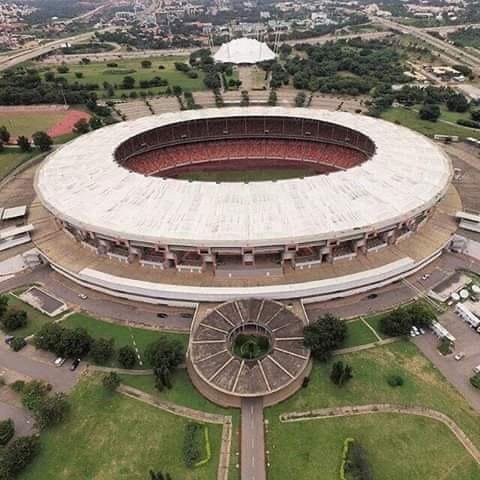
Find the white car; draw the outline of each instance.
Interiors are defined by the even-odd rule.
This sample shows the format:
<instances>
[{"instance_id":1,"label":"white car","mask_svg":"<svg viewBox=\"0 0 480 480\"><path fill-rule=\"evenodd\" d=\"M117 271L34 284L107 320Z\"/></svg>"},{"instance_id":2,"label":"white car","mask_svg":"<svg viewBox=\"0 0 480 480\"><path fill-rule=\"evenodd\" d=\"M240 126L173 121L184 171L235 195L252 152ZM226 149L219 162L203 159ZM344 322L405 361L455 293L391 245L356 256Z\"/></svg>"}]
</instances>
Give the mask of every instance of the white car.
<instances>
[{"instance_id":1,"label":"white car","mask_svg":"<svg viewBox=\"0 0 480 480\"><path fill-rule=\"evenodd\" d=\"M424 329L420 327L419 330L420 334L423 335L425 334L425 330Z\"/></svg>"},{"instance_id":2,"label":"white car","mask_svg":"<svg viewBox=\"0 0 480 480\"><path fill-rule=\"evenodd\" d=\"M410 336L413 337L417 336L416 332L413 330L413 327L410 331Z\"/></svg>"},{"instance_id":3,"label":"white car","mask_svg":"<svg viewBox=\"0 0 480 480\"><path fill-rule=\"evenodd\" d=\"M421 277L421 280L425 281L426 280L430 277L430 274L427 273L425 274Z\"/></svg>"},{"instance_id":4,"label":"white car","mask_svg":"<svg viewBox=\"0 0 480 480\"><path fill-rule=\"evenodd\" d=\"M85 300L89 297L88 296L82 293L78 294L78 296L80 299Z\"/></svg>"},{"instance_id":5,"label":"white car","mask_svg":"<svg viewBox=\"0 0 480 480\"><path fill-rule=\"evenodd\" d=\"M54 362L54 364L56 367L60 367L65 363L66 359L62 357L57 357Z\"/></svg>"},{"instance_id":6,"label":"white car","mask_svg":"<svg viewBox=\"0 0 480 480\"><path fill-rule=\"evenodd\" d=\"M458 361L462 360L465 356L465 353L464 352L460 352L458 353L454 356L454 358L457 362Z\"/></svg>"}]
</instances>

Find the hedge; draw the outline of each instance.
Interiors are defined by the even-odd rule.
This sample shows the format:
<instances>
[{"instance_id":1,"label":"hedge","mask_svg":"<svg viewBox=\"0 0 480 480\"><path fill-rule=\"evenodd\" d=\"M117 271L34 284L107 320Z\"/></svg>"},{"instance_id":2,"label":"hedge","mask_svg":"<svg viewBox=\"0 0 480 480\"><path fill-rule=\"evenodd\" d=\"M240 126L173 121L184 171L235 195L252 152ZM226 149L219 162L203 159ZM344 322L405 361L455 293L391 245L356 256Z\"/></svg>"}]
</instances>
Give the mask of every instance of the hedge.
<instances>
[{"instance_id":1,"label":"hedge","mask_svg":"<svg viewBox=\"0 0 480 480\"><path fill-rule=\"evenodd\" d=\"M463 126L476 129L480 129L480 122L475 121L466 119L459 119L455 122L458 124L462 126Z\"/></svg>"},{"instance_id":2,"label":"hedge","mask_svg":"<svg viewBox=\"0 0 480 480\"><path fill-rule=\"evenodd\" d=\"M211 457L211 448L209 438L208 428L205 424L204 429L204 435L205 443L206 457L195 464L194 467L197 468L202 466L206 464L210 461Z\"/></svg>"},{"instance_id":3,"label":"hedge","mask_svg":"<svg viewBox=\"0 0 480 480\"><path fill-rule=\"evenodd\" d=\"M346 438L344 442L343 450L342 455L342 460L340 470L340 480L346 480L345 473L345 467L347 462L348 454L349 449L351 444L353 444L355 440L352 438Z\"/></svg>"}]
</instances>

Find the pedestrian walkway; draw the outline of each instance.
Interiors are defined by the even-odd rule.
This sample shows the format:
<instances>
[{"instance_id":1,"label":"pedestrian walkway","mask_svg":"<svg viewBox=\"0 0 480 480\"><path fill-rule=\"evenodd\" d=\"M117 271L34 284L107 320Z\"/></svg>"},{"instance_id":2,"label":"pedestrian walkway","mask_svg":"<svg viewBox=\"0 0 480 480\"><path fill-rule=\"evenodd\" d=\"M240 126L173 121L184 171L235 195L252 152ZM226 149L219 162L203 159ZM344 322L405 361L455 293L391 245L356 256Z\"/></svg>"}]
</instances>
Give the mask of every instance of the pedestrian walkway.
<instances>
[{"instance_id":1,"label":"pedestrian walkway","mask_svg":"<svg viewBox=\"0 0 480 480\"><path fill-rule=\"evenodd\" d=\"M241 403L241 480L266 480L265 459L265 444L263 414L263 398L258 397L256 398L242 398Z\"/></svg>"}]
</instances>

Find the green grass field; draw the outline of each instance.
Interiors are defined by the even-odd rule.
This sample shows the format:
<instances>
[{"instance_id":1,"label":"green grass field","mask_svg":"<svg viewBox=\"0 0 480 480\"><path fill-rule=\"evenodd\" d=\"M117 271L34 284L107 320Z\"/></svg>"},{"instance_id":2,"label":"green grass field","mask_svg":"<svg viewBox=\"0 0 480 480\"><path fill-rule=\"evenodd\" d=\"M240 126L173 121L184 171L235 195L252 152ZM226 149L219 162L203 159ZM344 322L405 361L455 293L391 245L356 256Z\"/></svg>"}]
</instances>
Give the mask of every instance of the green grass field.
<instances>
[{"instance_id":1,"label":"green grass field","mask_svg":"<svg viewBox=\"0 0 480 480\"><path fill-rule=\"evenodd\" d=\"M381 115L383 119L405 126L414 130L427 136L432 137L436 134L445 135L458 136L462 139L469 137L480 139L480 130L469 129L458 125L453 125L439 121L435 122L425 121L420 119L416 111L400 107L398 108L390 108ZM463 117L456 117L450 111L448 115L444 112L441 117L446 114L445 120L454 122L458 118Z\"/></svg>"},{"instance_id":2,"label":"green grass field","mask_svg":"<svg viewBox=\"0 0 480 480\"><path fill-rule=\"evenodd\" d=\"M21 337L25 337L33 334L37 332L45 323L49 323L53 321L55 317L50 317L42 313L38 310L25 303L12 295L8 295L8 307L26 311L27 315L27 325L20 329L14 331L10 334Z\"/></svg>"},{"instance_id":3,"label":"green grass field","mask_svg":"<svg viewBox=\"0 0 480 480\"><path fill-rule=\"evenodd\" d=\"M370 329L360 320L347 321L347 337L344 344L343 344L342 348L349 348L357 346L376 342L378 339Z\"/></svg>"},{"instance_id":4,"label":"green grass field","mask_svg":"<svg viewBox=\"0 0 480 480\"><path fill-rule=\"evenodd\" d=\"M192 172L181 174L177 178L185 180L195 181L218 182L243 182L266 181L272 181L293 178L297 178L314 175L314 171L309 169L283 168L273 168L271 169L239 170L224 170L208 172Z\"/></svg>"},{"instance_id":5,"label":"green grass field","mask_svg":"<svg viewBox=\"0 0 480 480\"><path fill-rule=\"evenodd\" d=\"M186 468L183 463L182 450L185 426L189 420L165 412L136 400L125 397L117 393L111 395L99 384L99 377L87 377L80 382L71 394L72 410L67 420L60 426L41 433L41 450L37 459L18 478L22 480L37 480L41 479L58 480L146 480L149 476L149 468L170 473L172 479L193 480L210 480L216 477L221 435L221 425L208 425L212 454L212 459L204 466L193 469Z\"/></svg>"},{"instance_id":6,"label":"green grass field","mask_svg":"<svg viewBox=\"0 0 480 480\"><path fill-rule=\"evenodd\" d=\"M68 317L61 325L71 328L84 327L93 338L113 338L115 347L117 349L125 345L133 346L133 339L135 339L136 344L140 352L141 357L144 362L143 367L148 368L148 365L143 357L143 352L148 345L161 336L165 336L177 340L182 344L185 352L188 344L188 335L176 333L162 332L130 327L107 322L95 319L85 314L75 314ZM116 365L115 360L111 365Z\"/></svg>"},{"instance_id":7,"label":"green grass field","mask_svg":"<svg viewBox=\"0 0 480 480\"><path fill-rule=\"evenodd\" d=\"M37 112L24 111L22 112L0 112L0 125L5 125L13 137L24 136L31 137L32 134L38 131L46 131L61 121L66 114L66 111L41 111Z\"/></svg>"},{"instance_id":8,"label":"green grass field","mask_svg":"<svg viewBox=\"0 0 480 480\"><path fill-rule=\"evenodd\" d=\"M11 172L25 162L30 159L38 153L35 151L26 153L22 152L18 149L7 148L2 152L0 152L0 180L7 176Z\"/></svg>"},{"instance_id":9,"label":"green grass field","mask_svg":"<svg viewBox=\"0 0 480 480\"><path fill-rule=\"evenodd\" d=\"M123 93L128 94L134 90L138 93L143 90L138 85L141 80L151 80L156 76L168 80L169 86L178 85L187 91L194 91L203 90L206 88L203 82L204 72L198 71L198 78L194 79L190 78L182 72L175 70L174 62L181 62L186 63L189 59L186 57L164 56L166 57L152 57L148 59L152 62L152 68L142 68L141 61L145 58L137 59L118 59L97 63L91 63L87 65L79 64L69 64L69 72L65 74L59 74L53 66L49 69L57 76L66 78L71 83L77 81L80 83L95 83L99 85L99 90L103 90L103 83L107 82L113 85L119 85L115 90L115 97L120 97ZM133 90L122 90L119 86L126 75L133 77L136 81L136 86ZM167 87L154 87L146 89L156 94L164 92ZM119 66L115 68L108 67L106 63L115 63ZM75 77L76 72L82 73L83 77L79 79ZM163 65L165 69L159 69L159 65Z\"/></svg>"},{"instance_id":10,"label":"green grass field","mask_svg":"<svg viewBox=\"0 0 480 480\"><path fill-rule=\"evenodd\" d=\"M384 480L472 480L479 478L480 470L474 460L447 428L434 420L418 417L390 414L375 414L367 416L319 420L277 425L268 435L271 465L269 472L269 480L281 480L287 478L302 480L319 479L338 480L342 453L343 443L346 438L353 438L361 444L365 451L375 479ZM288 461L283 462L283 455Z\"/></svg>"},{"instance_id":11,"label":"green grass field","mask_svg":"<svg viewBox=\"0 0 480 480\"><path fill-rule=\"evenodd\" d=\"M292 472L291 478L315 478L313 473L298 474L304 469L315 472L327 462L340 461L341 443L347 435L359 436L359 433L343 430L340 436L335 433L336 428L329 429L327 424L320 421L308 424L303 422L296 427L281 424L278 418L281 413L337 406L383 403L426 406L447 414L460 426L476 445L480 447L480 415L473 410L462 397L418 351L414 344L407 341L400 341L396 343L338 357L325 364L315 364L308 387L301 390L289 400L266 410L266 417L269 421L268 447L272 452L271 457L273 480L283 478L279 472ZM389 462L383 463L381 455L389 456L394 450L394 444L375 443L379 435L390 435L390 442L398 442L398 447L411 449L411 469L421 469L420 460L426 456L418 457L415 450L423 449L425 443L416 440L424 433L408 420L401 420L412 425L410 433L397 436L396 430L390 430L379 416L370 416L371 420L364 420L366 427L357 427L365 442L376 446L377 451L372 453L372 458L379 458L375 478L395 479L403 477L394 476L390 477ZM338 388L329 379L331 363L340 358L352 365L354 378L345 386ZM335 445L339 452L332 461L329 455L314 456L316 446L312 440L314 436L321 444ZM479 479L480 471L476 472L477 477L469 475L471 471L470 465L455 469L457 476L444 478ZM387 377L394 374L402 376L405 382L401 387L393 388L388 385ZM428 464L433 474L427 477L406 475L402 478L436 480L436 466L428 459ZM429 435L429 441L440 448L442 440L437 440L436 435ZM323 478L339 478L330 469ZM346 426L354 424L357 420L346 419ZM442 457L444 453L439 448L437 458ZM410 439L410 445L400 444ZM456 448L454 442L450 442L451 448ZM449 455L446 450L445 459Z\"/></svg>"}]
</instances>

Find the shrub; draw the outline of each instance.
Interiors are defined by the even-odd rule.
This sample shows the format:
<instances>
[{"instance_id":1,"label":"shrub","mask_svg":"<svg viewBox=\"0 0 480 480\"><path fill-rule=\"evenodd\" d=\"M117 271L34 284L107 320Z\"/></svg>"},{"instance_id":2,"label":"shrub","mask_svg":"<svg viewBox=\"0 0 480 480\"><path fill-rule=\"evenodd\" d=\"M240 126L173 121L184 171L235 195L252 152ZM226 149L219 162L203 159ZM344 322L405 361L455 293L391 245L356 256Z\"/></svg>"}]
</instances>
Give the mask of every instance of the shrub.
<instances>
[{"instance_id":1,"label":"shrub","mask_svg":"<svg viewBox=\"0 0 480 480\"><path fill-rule=\"evenodd\" d=\"M387 383L392 387L398 387L403 385L404 383L404 378L399 375L390 375L387 379Z\"/></svg>"},{"instance_id":2,"label":"shrub","mask_svg":"<svg viewBox=\"0 0 480 480\"><path fill-rule=\"evenodd\" d=\"M338 386L343 386L349 379L353 378L351 365L345 364L341 361L336 361L338 362L333 363L331 372L330 377L331 381Z\"/></svg>"},{"instance_id":3,"label":"shrub","mask_svg":"<svg viewBox=\"0 0 480 480\"><path fill-rule=\"evenodd\" d=\"M32 139L36 147L37 146L38 147L40 151L45 152L50 150L52 145L53 145L53 141L51 137L45 132L41 131L37 131L39 132L35 132L32 136Z\"/></svg>"},{"instance_id":4,"label":"shrub","mask_svg":"<svg viewBox=\"0 0 480 480\"><path fill-rule=\"evenodd\" d=\"M25 385L25 381L22 380L18 380L10 384L10 388L15 392L18 393L22 393L24 389Z\"/></svg>"},{"instance_id":5,"label":"shrub","mask_svg":"<svg viewBox=\"0 0 480 480\"><path fill-rule=\"evenodd\" d=\"M304 342L307 347L311 349L314 358L323 361L327 360L335 349L340 347L343 343L347 334L346 324L336 317L330 314L325 314L315 322L304 328Z\"/></svg>"},{"instance_id":6,"label":"shrub","mask_svg":"<svg viewBox=\"0 0 480 480\"><path fill-rule=\"evenodd\" d=\"M420 119L429 121L434 122L436 122L440 116L441 112L439 106L435 104L425 104L420 108L419 113L419 115Z\"/></svg>"},{"instance_id":7,"label":"shrub","mask_svg":"<svg viewBox=\"0 0 480 480\"><path fill-rule=\"evenodd\" d=\"M40 427L43 428L61 423L66 416L70 408L70 405L66 397L63 393L57 393L48 397L44 397L39 403L35 412L35 417Z\"/></svg>"},{"instance_id":8,"label":"shrub","mask_svg":"<svg viewBox=\"0 0 480 480\"><path fill-rule=\"evenodd\" d=\"M119 386L121 382L120 383L120 378L116 372L110 372L109 374L104 376L102 380L102 383L105 388L111 392L114 392Z\"/></svg>"},{"instance_id":9,"label":"shrub","mask_svg":"<svg viewBox=\"0 0 480 480\"><path fill-rule=\"evenodd\" d=\"M31 462L38 452L40 447L39 437L35 436L27 436L18 438L9 443L4 449L1 454L0 467L1 478L7 480L14 478Z\"/></svg>"},{"instance_id":10,"label":"shrub","mask_svg":"<svg viewBox=\"0 0 480 480\"><path fill-rule=\"evenodd\" d=\"M42 402L46 397L51 389L51 386L41 381L37 380L34 380L30 382L25 384L22 393L22 403L24 407L33 412L37 411L40 406Z\"/></svg>"},{"instance_id":11,"label":"shrub","mask_svg":"<svg viewBox=\"0 0 480 480\"><path fill-rule=\"evenodd\" d=\"M114 354L114 343L113 339L108 339L101 338L94 340L90 352L91 357L95 363L100 364L104 364L108 362L112 358Z\"/></svg>"},{"instance_id":12,"label":"shrub","mask_svg":"<svg viewBox=\"0 0 480 480\"><path fill-rule=\"evenodd\" d=\"M202 426L196 423L188 423L185 428L185 432L183 448L183 456L185 465L189 468L191 468L199 461L201 453L201 449L199 445L199 439L200 433Z\"/></svg>"},{"instance_id":13,"label":"shrub","mask_svg":"<svg viewBox=\"0 0 480 480\"><path fill-rule=\"evenodd\" d=\"M5 445L13 438L15 431L14 425L13 421L9 418L9 419L1 421L0 422L0 446L4 446Z\"/></svg>"},{"instance_id":14,"label":"shrub","mask_svg":"<svg viewBox=\"0 0 480 480\"><path fill-rule=\"evenodd\" d=\"M12 310L3 318L2 323L4 329L8 332L13 331L26 326L27 322L27 315L25 311L21 310Z\"/></svg>"},{"instance_id":15,"label":"shrub","mask_svg":"<svg viewBox=\"0 0 480 480\"><path fill-rule=\"evenodd\" d=\"M57 69L58 73L63 74L65 74L69 72L69 67L65 64L63 63L57 67Z\"/></svg>"},{"instance_id":16,"label":"shrub","mask_svg":"<svg viewBox=\"0 0 480 480\"><path fill-rule=\"evenodd\" d=\"M302 383L302 388L306 388L309 385L310 381L310 377L304 377Z\"/></svg>"},{"instance_id":17,"label":"shrub","mask_svg":"<svg viewBox=\"0 0 480 480\"><path fill-rule=\"evenodd\" d=\"M13 351L17 352L24 348L25 347L27 343L25 339L22 337L15 337L10 343L10 347Z\"/></svg>"},{"instance_id":18,"label":"shrub","mask_svg":"<svg viewBox=\"0 0 480 480\"><path fill-rule=\"evenodd\" d=\"M133 368L136 364L137 360L136 354L134 348L128 345L125 345L119 349L118 354L118 360L120 364L123 368L129 369Z\"/></svg>"},{"instance_id":19,"label":"shrub","mask_svg":"<svg viewBox=\"0 0 480 480\"><path fill-rule=\"evenodd\" d=\"M480 122L478 121L471 120L465 119L459 119L455 122L458 124L462 126L463 126L476 129L480 129Z\"/></svg>"}]
</instances>

